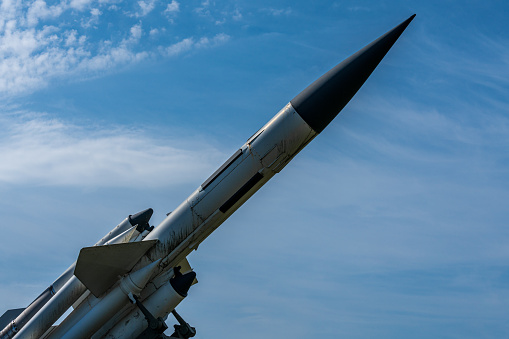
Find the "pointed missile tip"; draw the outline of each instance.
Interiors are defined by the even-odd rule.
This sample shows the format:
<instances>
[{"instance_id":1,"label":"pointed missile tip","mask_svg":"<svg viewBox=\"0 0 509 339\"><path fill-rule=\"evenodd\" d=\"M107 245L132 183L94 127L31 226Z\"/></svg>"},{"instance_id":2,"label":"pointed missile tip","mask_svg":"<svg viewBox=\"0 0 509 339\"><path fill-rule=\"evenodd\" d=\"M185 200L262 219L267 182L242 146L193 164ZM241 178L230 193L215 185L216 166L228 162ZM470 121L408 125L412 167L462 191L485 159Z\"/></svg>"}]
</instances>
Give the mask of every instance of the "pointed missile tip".
<instances>
[{"instance_id":1,"label":"pointed missile tip","mask_svg":"<svg viewBox=\"0 0 509 339\"><path fill-rule=\"evenodd\" d=\"M128 275L131 281L134 285L140 289L143 289L150 279L155 271L157 270L159 265L161 261L161 259L157 259L159 260L153 262L142 268Z\"/></svg>"},{"instance_id":2,"label":"pointed missile tip","mask_svg":"<svg viewBox=\"0 0 509 339\"><path fill-rule=\"evenodd\" d=\"M399 25L402 26L404 25L404 28L402 29L405 29L415 17L416 15L415 13L412 15L406 20L401 24Z\"/></svg>"},{"instance_id":3,"label":"pointed missile tip","mask_svg":"<svg viewBox=\"0 0 509 339\"><path fill-rule=\"evenodd\" d=\"M346 105L364 83L387 53L415 16L415 13L406 20L336 66L326 73L296 96L290 102L294 109L313 130L319 133L329 124Z\"/></svg>"}]
</instances>

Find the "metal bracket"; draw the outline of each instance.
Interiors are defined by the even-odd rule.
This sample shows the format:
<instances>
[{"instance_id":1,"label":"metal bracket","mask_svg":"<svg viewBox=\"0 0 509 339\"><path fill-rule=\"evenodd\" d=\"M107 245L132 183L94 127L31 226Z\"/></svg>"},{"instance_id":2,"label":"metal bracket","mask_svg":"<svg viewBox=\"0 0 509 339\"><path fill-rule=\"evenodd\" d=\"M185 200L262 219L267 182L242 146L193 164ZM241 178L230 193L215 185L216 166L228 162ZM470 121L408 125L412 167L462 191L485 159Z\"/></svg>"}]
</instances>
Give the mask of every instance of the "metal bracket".
<instances>
[{"instance_id":1,"label":"metal bracket","mask_svg":"<svg viewBox=\"0 0 509 339\"><path fill-rule=\"evenodd\" d=\"M160 317L156 319L145 307L141 302L137 296L133 296L136 301L136 304L143 314L144 314L145 318L148 322L148 328L143 331L136 339L160 339L169 338L162 333L168 328L163 319Z\"/></svg>"},{"instance_id":2,"label":"metal bracket","mask_svg":"<svg viewBox=\"0 0 509 339\"><path fill-rule=\"evenodd\" d=\"M196 329L192 327L174 310L171 312L179 323L179 325L174 325L174 333L169 337L164 334L164 331L169 327L165 324L164 320L160 317L156 319L144 306L136 295L133 295L133 299L134 298L138 307L144 315L146 320L148 321L148 328L143 331L136 339L169 339L173 338L184 339L188 339L196 335Z\"/></svg>"},{"instance_id":3,"label":"metal bracket","mask_svg":"<svg viewBox=\"0 0 509 339\"><path fill-rule=\"evenodd\" d=\"M180 325L174 325L174 329L175 329L174 333L168 338L171 338L188 339L195 336L196 334L196 330L195 328L190 326L176 311L177 310L173 310L172 313Z\"/></svg>"}]
</instances>

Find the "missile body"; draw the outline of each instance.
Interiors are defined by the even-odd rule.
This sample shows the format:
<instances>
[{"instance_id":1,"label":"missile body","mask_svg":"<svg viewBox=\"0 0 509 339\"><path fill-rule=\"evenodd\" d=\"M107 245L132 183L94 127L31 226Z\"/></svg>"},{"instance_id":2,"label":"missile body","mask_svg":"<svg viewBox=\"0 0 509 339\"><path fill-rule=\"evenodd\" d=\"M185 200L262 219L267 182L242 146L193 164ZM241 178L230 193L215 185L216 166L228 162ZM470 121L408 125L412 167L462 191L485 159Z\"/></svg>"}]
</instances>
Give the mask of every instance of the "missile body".
<instances>
[{"instance_id":1,"label":"missile body","mask_svg":"<svg viewBox=\"0 0 509 339\"><path fill-rule=\"evenodd\" d=\"M304 122L290 104L289 104L251 138L215 173L147 236L145 240L158 239L156 246L147 256L151 261L163 258L163 266L171 266L182 259L227 218L260 187L284 167L295 154L317 134Z\"/></svg>"}]
</instances>

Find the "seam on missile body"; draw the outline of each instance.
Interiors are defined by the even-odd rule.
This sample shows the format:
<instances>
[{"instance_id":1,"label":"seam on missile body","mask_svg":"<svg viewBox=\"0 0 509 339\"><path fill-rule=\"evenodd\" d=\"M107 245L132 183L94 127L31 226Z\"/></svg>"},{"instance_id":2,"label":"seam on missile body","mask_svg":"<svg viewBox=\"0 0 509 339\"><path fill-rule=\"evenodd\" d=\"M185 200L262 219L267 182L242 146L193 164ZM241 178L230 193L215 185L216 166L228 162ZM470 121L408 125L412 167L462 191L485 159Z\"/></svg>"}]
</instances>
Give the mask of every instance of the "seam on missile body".
<instances>
[{"instance_id":1,"label":"seam on missile body","mask_svg":"<svg viewBox=\"0 0 509 339\"><path fill-rule=\"evenodd\" d=\"M202 189L204 189L208 186L219 176L233 163L242 155L242 151L243 150L239 149L218 169L201 185Z\"/></svg>"},{"instance_id":2,"label":"seam on missile body","mask_svg":"<svg viewBox=\"0 0 509 339\"><path fill-rule=\"evenodd\" d=\"M232 195L232 197L227 200L219 209L222 213L225 213L238 201L252 188L263 178L263 175L258 172L257 172L254 176L245 183L237 192Z\"/></svg>"}]
</instances>

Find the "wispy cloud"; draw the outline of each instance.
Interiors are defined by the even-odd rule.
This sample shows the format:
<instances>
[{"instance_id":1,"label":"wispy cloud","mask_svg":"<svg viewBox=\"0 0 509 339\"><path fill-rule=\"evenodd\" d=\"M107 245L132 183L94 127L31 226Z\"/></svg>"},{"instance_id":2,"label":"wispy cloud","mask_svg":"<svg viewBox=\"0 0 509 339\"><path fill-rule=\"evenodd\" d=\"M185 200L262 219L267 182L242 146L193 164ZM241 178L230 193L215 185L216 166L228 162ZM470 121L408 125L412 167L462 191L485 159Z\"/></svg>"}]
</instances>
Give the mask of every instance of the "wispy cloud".
<instances>
[{"instance_id":1,"label":"wispy cloud","mask_svg":"<svg viewBox=\"0 0 509 339\"><path fill-rule=\"evenodd\" d=\"M29 5L26 16L26 22L28 26L33 26L37 25L40 19L56 18L62 14L65 9L65 5L62 3L48 7L45 1L41 0L36 0L30 5Z\"/></svg>"},{"instance_id":2,"label":"wispy cloud","mask_svg":"<svg viewBox=\"0 0 509 339\"><path fill-rule=\"evenodd\" d=\"M232 15L232 19L235 21L240 21L243 17L243 16L239 9L237 8L236 8L233 13Z\"/></svg>"},{"instance_id":3,"label":"wispy cloud","mask_svg":"<svg viewBox=\"0 0 509 339\"><path fill-rule=\"evenodd\" d=\"M99 22L99 18L102 13L98 8L92 8L90 11L90 16L87 20L87 18L83 18L81 21L81 26L84 28L88 28L92 27L97 28L96 26Z\"/></svg>"},{"instance_id":4,"label":"wispy cloud","mask_svg":"<svg viewBox=\"0 0 509 339\"><path fill-rule=\"evenodd\" d=\"M293 12L291 8L290 7L284 8L274 8L270 7L272 8L265 8L261 9L261 11L270 15L275 16L280 16L284 15L287 16L292 14Z\"/></svg>"},{"instance_id":5,"label":"wispy cloud","mask_svg":"<svg viewBox=\"0 0 509 339\"><path fill-rule=\"evenodd\" d=\"M222 44L226 42L231 38L228 34L220 33L211 38L203 37L198 39L192 38L186 38L174 44L167 47L161 47L160 49L161 53L167 56L173 56L178 55L191 50L194 48L204 48L213 47Z\"/></svg>"},{"instance_id":6,"label":"wispy cloud","mask_svg":"<svg viewBox=\"0 0 509 339\"><path fill-rule=\"evenodd\" d=\"M168 4L164 12L165 14L169 14L176 13L180 11L180 4L176 0L172 0L172 2Z\"/></svg>"},{"instance_id":7,"label":"wispy cloud","mask_svg":"<svg viewBox=\"0 0 509 339\"><path fill-rule=\"evenodd\" d=\"M179 138L178 145L186 144L185 148L173 147L176 143L170 139L157 139L125 127L110 127L92 128L72 124L37 113L24 112L4 113L0 122L3 132L0 138L0 150L3 160L0 166L0 182L11 184L55 185L101 187L133 186L148 187L171 185L188 181L196 182L197 178L204 178L218 160L225 157L221 152L207 145L191 140L183 141Z\"/></svg>"},{"instance_id":8,"label":"wispy cloud","mask_svg":"<svg viewBox=\"0 0 509 339\"><path fill-rule=\"evenodd\" d=\"M482 91L493 90L504 96L509 88L509 41L505 38L498 36L490 37L481 32L475 31L466 38L460 40L450 41L442 39L433 32L423 31L419 37L420 44L414 47L419 50L417 59L424 65L433 65L430 72L424 74L421 80L433 86L449 87L451 93L460 93L468 102L472 99L480 100L484 97L489 98L493 95L484 95Z\"/></svg>"},{"instance_id":9,"label":"wispy cloud","mask_svg":"<svg viewBox=\"0 0 509 339\"><path fill-rule=\"evenodd\" d=\"M135 15L138 17L143 17L150 13L155 7L155 0L141 0L139 1L138 2L139 10Z\"/></svg>"},{"instance_id":10,"label":"wispy cloud","mask_svg":"<svg viewBox=\"0 0 509 339\"><path fill-rule=\"evenodd\" d=\"M194 12L200 15L205 16L206 16L210 15L210 11L209 9L210 5L210 1L209 0L206 0L202 1L199 7L195 8Z\"/></svg>"},{"instance_id":11,"label":"wispy cloud","mask_svg":"<svg viewBox=\"0 0 509 339\"><path fill-rule=\"evenodd\" d=\"M168 4L166 8L163 13L168 19L170 23L174 23L174 20L177 15L180 11L180 4L176 0L172 0L172 2Z\"/></svg>"}]
</instances>

